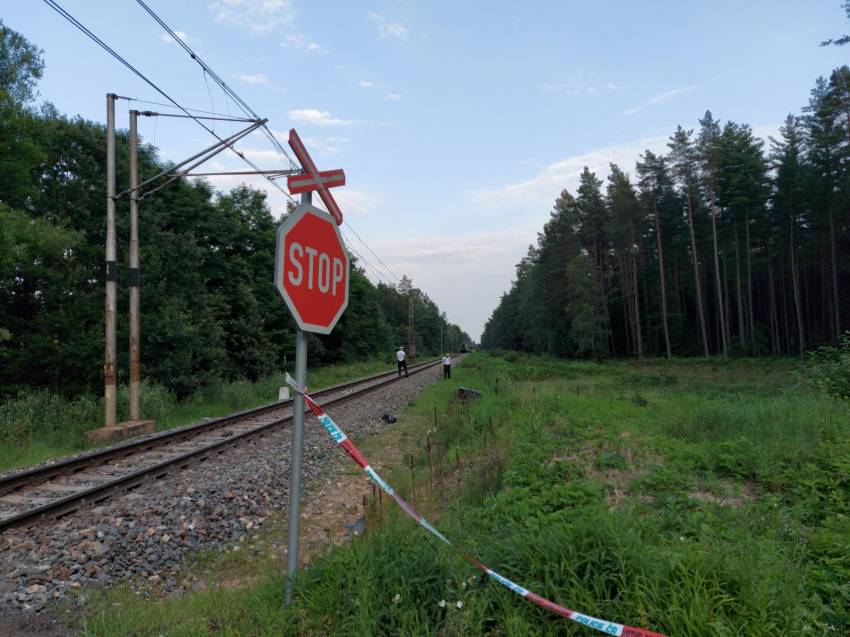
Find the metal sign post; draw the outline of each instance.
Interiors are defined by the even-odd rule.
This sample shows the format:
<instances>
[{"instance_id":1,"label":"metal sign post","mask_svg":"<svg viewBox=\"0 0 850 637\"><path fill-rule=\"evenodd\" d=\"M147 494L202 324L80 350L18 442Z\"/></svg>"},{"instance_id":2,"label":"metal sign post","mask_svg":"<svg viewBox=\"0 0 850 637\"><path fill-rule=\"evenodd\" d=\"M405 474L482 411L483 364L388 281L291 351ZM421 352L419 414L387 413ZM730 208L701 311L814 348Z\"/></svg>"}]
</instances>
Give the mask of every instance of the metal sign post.
<instances>
[{"instance_id":1,"label":"metal sign post","mask_svg":"<svg viewBox=\"0 0 850 637\"><path fill-rule=\"evenodd\" d=\"M293 128L289 141L306 174L288 177L291 194L301 193L301 203L277 230L275 288L297 323L295 377L299 387L307 387L307 332L329 334L347 307L349 282L349 257L337 226L342 223L342 213L327 188L345 184L343 170L319 172ZM305 406L303 395L296 393L293 402L293 421L291 452L285 596L286 606L292 602L294 580L299 564L299 537ZM312 206L312 191L319 191L332 216Z\"/></svg>"},{"instance_id":2,"label":"metal sign post","mask_svg":"<svg viewBox=\"0 0 850 637\"><path fill-rule=\"evenodd\" d=\"M290 494L286 572L285 597L286 606L292 602L293 588L293 580L298 568L301 485L303 450L305 406L303 395L296 392L293 402L293 423L289 488ZM296 329L295 378L300 387L307 387L307 344L306 333L301 329ZM306 192L301 195L301 204L310 204L312 200L312 192Z\"/></svg>"}]
</instances>

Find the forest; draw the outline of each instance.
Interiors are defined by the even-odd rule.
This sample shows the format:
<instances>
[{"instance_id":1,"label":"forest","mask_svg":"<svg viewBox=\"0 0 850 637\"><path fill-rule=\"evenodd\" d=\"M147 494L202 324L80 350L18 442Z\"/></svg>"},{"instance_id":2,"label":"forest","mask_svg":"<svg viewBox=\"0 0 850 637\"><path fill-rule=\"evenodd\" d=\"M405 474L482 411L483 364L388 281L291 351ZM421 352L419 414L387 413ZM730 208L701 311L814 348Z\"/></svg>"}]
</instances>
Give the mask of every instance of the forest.
<instances>
[{"instance_id":1,"label":"forest","mask_svg":"<svg viewBox=\"0 0 850 637\"><path fill-rule=\"evenodd\" d=\"M605 183L585 167L575 194L564 189L554 203L550 218L516 268L516 278L486 323L481 345L568 357L602 358L620 356L802 355L816 345L838 342L850 325L850 235L850 68L843 66L816 80L807 103L798 114L789 114L774 138L758 139L748 124L720 120L707 110L695 130L679 125L670 137L666 154L644 151L631 174L613 163Z\"/></svg>"},{"instance_id":2,"label":"forest","mask_svg":"<svg viewBox=\"0 0 850 637\"><path fill-rule=\"evenodd\" d=\"M28 388L47 388L68 396L98 392L103 382L104 264L106 181L106 138L104 125L59 113L48 101L37 103L36 86L44 67L41 51L23 36L0 23L0 397L10 397ZM294 359L294 326L273 286L276 219L262 191L243 186L226 193L216 192L207 182L179 179L140 207L141 265L141 345L143 377L184 398L219 381L259 378L280 370ZM408 303L414 298L417 351L421 354L438 354L441 344L469 342L471 338L450 322L426 293L413 287L405 276L398 285L373 284L353 259L349 307L331 336L309 336L310 365L378 358L392 359L396 346L408 344ZM128 201L118 200L118 305L119 379L126 380L128 332ZM141 145L139 161L141 180L154 175L167 165L153 145ZM118 185L128 183L128 134L119 130L116 148Z\"/></svg>"}]
</instances>

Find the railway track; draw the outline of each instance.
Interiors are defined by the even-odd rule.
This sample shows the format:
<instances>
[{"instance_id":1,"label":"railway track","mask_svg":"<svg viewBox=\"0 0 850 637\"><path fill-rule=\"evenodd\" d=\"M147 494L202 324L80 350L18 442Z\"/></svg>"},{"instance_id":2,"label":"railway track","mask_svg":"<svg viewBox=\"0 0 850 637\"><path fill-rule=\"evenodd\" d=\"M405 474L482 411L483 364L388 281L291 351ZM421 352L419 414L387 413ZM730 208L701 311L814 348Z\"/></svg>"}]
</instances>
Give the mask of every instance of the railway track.
<instances>
[{"instance_id":1,"label":"railway track","mask_svg":"<svg viewBox=\"0 0 850 637\"><path fill-rule=\"evenodd\" d=\"M149 481L162 479L175 472L214 456L256 437L269 433L273 428L290 422L292 418L292 399L246 410L213 420L159 433L104 449L39 466L0 477L0 532L16 527L27 526L46 520L62 518L81 508L97 505L114 495L129 492ZM323 398L323 405L332 405L368 393L398 380L397 370L386 372L311 392L313 396ZM409 374L414 374L438 365L440 361L436 360L410 366Z\"/></svg>"}]
</instances>

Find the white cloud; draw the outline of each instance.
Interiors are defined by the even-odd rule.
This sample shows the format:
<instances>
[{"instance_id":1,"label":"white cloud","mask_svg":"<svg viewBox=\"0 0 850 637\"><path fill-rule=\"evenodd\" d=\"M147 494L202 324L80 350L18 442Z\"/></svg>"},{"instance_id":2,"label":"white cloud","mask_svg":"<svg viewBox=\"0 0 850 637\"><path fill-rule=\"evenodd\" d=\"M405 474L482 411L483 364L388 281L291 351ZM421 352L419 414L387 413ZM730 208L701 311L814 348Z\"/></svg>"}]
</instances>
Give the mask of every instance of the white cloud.
<instances>
[{"instance_id":1,"label":"white cloud","mask_svg":"<svg viewBox=\"0 0 850 637\"><path fill-rule=\"evenodd\" d=\"M160 40L167 44L171 44L176 40L168 32L164 32L160 34ZM177 37L182 41L187 43L190 42L190 37L184 32L178 30L174 32ZM191 38L192 43L199 41L195 38Z\"/></svg>"},{"instance_id":2,"label":"white cloud","mask_svg":"<svg viewBox=\"0 0 850 637\"><path fill-rule=\"evenodd\" d=\"M244 74L239 76L240 80L247 83L260 84L268 84L269 82L268 77L261 73L257 73L253 74Z\"/></svg>"},{"instance_id":3,"label":"white cloud","mask_svg":"<svg viewBox=\"0 0 850 637\"><path fill-rule=\"evenodd\" d=\"M408 238L371 239L358 230L390 269L399 276L405 274L412 278L414 286L421 288L447 313L450 321L457 323L474 338L478 339L485 323L515 273L515 265L525 253L529 243L533 243L540 228L536 222L491 232L486 231L472 235L453 234L450 229ZM351 237L355 248L378 269L384 270L355 237ZM371 279L377 278L367 269Z\"/></svg>"},{"instance_id":4,"label":"white cloud","mask_svg":"<svg viewBox=\"0 0 850 637\"><path fill-rule=\"evenodd\" d=\"M307 136L302 139L308 151L314 157L332 156L341 154L352 141L349 137L335 136ZM288 148L287 140L289 135L288 131L282 131L272 128L270 132ZM279 162L279 157L275 151L268 149ZM319 169L326 169L320 165Z\"/></svg>"},{"instance_id":5,"label":"white cloud","mask_svg":"<svg viewBox=\"0 0 850 637\"><path fill-rule=\"evenodd\" d=\"M601 87L596 83L581 78L560 82L544 82L541 87L547 91L563 93L570 96L589 95L598 95L602 90L617 91L623 88L609 82Z\"/></svg>"},{"instance_id":6,"label":"white cloud","mask_svg":"<svg viewBox=\"0 0 850 637\"><path fill-rule=\"evenodd\" d=\"M292 33L284 36L281 46L285 48L292 48L312 53L326 54L327 50L316 42L311 40L305 35L301 33Z\"/></svg>"},{"instance_id":7,"label":"white cloud","mask_svg":"<svg viewBox=\"0 0 850 637\"><path fill-rule=\"evenodd\" d=\"M540 212L549 210L564 187L574 192L578 185L581 171L586 166L600 178L605 178L609 171L609 163L615 163L628 172L633 172L635 162L646 149L656 152L666 152L668 136L656 136L639 139L622 145L596 149L557 161L545 167L541 172L527 180L492 189L480 190L471 195L473 205L486 208L515 208L520 214L524 211L540 218Z\"/></svg>"},{"instance_id":8,"label":"white cloud","mask_svg":"<svg viewBox=\"0 0 850 637\"><path fill-rule=\"evenodd\" d=\"M372 212L381 203L381 199L377 194L370 191L351 188L346 186L332 191L344 215L360 216Z\"/></svg>"},{"instance_id":9,"label":"white cloud","mask_svg":"<svg viewBox=\"0 0 850 637\"><path fill-rule=\"evenodd\" d=\"M382 99L386 101L397 101L402 99L403 95L399 93L388 90L385 84L379 81L371 80L364 80L366 79L358 81L357 85L371 91L379 91L383 92Z\"/></svg>"},{"instance_id":10,"label":"white cloud","mask_svg":"<svg viewBox=\"0 0 850 637\"><path fill-rule=\"evenodd\" d=\"M383 38L405 39L409 34L409 28L400 23L391 21L382 15L377 13L373 13L368 17L376 24L379 35Z\"/></svg>"},{"instance_id":11,"label":"white cloud","mask_svg":"<svg viewBox=\"0 0 850 637\"><path fill-rule=\"evenodd\" d=\"M343 126L353 124L352 120L345 120L331 115L328 111L324 111L317 109L295 109L289 111L289 118L294 121L307 123L325 127L334 126Z\"/></svg>"},{"instance_id":12,"label":"white cloud","mask_svg":"<svg viewBox=\"0 0 850 637\"><path fill-rule=\"evenodd\" d=\"M642 110L648 106L660 103L680 94L692 91L698 88L696 85L674 89L657 94L645 100L636 106L631 108L629 108L620 113L620 117L634 114Z\"/></svg>"},{"instance_id":13,"label":"white cloud","mask_svg":"<svg viewBox=\"0 0 850 637\"><path fill-rule=\"evenodd\" d=\"M291 0L221 0L212 4L211 8L215 13L215 18L217 22L248 29L252 34L265 34L293 24L295 16L295 9Z\"/></svg>"},{"instance_id":14,"label":"white cloud","mask_svg":"<svg viewBox=\"0 0 850 637\"><path fill-rule=\"evenodd\" d=\"M303 140L311 155L319 157L336 155L342 153L351 140L343 137L326 137L322 138L308 137Z\"/></svg>"}]
</instances>

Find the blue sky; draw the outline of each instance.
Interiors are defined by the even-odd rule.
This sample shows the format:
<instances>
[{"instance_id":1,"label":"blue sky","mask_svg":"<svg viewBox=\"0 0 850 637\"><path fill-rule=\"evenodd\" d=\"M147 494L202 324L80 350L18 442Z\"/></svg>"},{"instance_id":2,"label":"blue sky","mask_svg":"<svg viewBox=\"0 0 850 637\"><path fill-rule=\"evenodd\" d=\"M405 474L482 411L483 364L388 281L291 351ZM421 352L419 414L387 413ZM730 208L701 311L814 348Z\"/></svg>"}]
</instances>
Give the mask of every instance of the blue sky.
<instances>
[{"instance_id":1,"label":"blue sky","mask_svg":"<svg viewBox=\"0 0 850 637\"><path fill-rule=\"evenodd\" d=\"M515 266L548 217L554 199L563 187L573 189L584 164L605 176L609 160L632 172L637 155L646 148L660 151L677 123L691 128L708 107L717 117L751 124L758 135L772 134L789 111L800 112L816 77L849 60L850 48L818 48L819 41L850 31L839 0L672 1L511 2L235 0L148 0L150 4L284 139L294 125L321 169L345 168L348 184L335 192L348 222L395 275L407 274L475 339L512 278ZM162 102L161 98L40 1L5 2L2 20L44 49L47 68L39 93L65 113L103 122L106 92ZM133 0L60 0L60 4L185 106L234 113L221 92ZM212 143L205 132L189 120L141 120L140 133L168 159L177 161ZM264 168L281 166L269 143L257 134L239 146ZM393 277L346 227L353 246L390 282ZM276 216L284 207L283 195L271 189L268 197ZM238 159L222 156L214 167L242 170ZM215 186L226 190L241 180L216 177ZM126 126L127 102L119 103L119 126ZM221 123L216 131L229 133L231 125Z\"/></svg>"}]
</instances>

